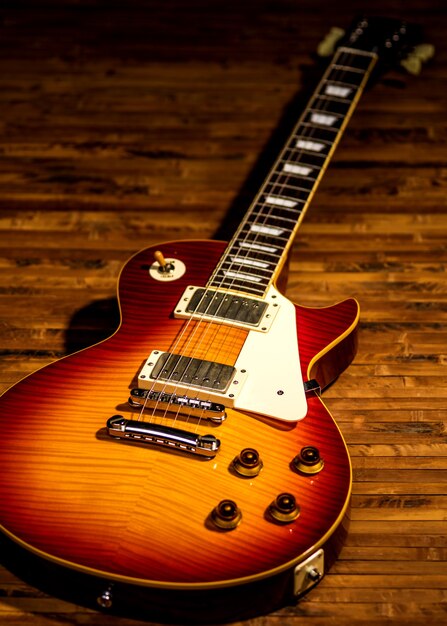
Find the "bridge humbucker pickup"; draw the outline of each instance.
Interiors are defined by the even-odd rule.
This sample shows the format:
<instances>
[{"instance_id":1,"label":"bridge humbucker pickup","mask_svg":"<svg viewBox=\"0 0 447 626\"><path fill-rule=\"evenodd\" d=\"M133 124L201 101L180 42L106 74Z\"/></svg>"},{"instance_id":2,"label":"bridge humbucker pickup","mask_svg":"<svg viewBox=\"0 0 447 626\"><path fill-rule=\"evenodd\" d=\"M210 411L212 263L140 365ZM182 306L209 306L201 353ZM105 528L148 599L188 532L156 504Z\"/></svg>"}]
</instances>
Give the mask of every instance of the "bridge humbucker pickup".
<instances>
[{"instance_id":1,"label":"bridge humbucker pickup","mask_svg":"<svg viewBox=\"0 0 447 626\"><path fill-rule=\"evenodd\" d=\"M135 440L139 443L145 443L165 447L173 448L201 456L212 458L216 455L220 447L220 441L214 436L209 434L201 436L195 433L179 429L158 424L126 419L121 415L115 415L108 419L107 424L108 434L115 438Z\"/></svg>"},{"instance_id":2,"label":"bridge humbucker pickup","mask_svg":"<svg viewBox=\"0 0 447 626\"><path fill-rule=\"evenodd\" d=\"M220 391L226 391L233 377L236 369L232 366L214 362L166 352L160 355L150 375L151 379L174 382L202 388L203 389L216 389Z\"/></svg>"}]
</instances>

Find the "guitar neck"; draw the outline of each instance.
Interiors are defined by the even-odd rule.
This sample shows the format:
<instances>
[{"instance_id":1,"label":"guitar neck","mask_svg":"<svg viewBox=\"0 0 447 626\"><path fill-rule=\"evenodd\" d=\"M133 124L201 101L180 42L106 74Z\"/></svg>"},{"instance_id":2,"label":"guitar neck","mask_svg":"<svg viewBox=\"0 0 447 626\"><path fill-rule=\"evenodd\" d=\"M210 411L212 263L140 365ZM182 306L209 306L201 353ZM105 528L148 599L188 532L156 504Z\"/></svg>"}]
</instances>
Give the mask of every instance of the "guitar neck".
<instances>
[{"instance_id":1,"label":"guitar neck","mask_svg":"<svg viewBox=\"0 0 447 626\"><path fill-rule=\"evenodd\" d=\"M377 59L376 53L343 47L338 49L303 113L219 262L207 286L234 290L263 297L280 270L300 224L336 147L353 112Z\"/></svg>"}]
</instances>

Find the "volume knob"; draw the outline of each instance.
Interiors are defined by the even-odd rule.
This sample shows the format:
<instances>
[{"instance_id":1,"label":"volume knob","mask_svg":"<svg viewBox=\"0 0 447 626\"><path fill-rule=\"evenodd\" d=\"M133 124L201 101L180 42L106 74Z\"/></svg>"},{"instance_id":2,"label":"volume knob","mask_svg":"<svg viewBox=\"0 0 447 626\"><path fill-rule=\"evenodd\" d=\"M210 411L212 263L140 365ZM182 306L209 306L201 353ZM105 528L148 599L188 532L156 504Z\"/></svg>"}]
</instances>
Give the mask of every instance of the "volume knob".
<instances>
[{"instance_id":1,"label":"volume knob","mask_svg":"<svg viewBox=\"0 0 447 626\"><path fill-rule=\"evenodd\" d=\"M318 449L313 446L306 446L301 449L299 454L293 459L292 464L298 472L308 475L313 475L319 473L323 469L324 461L321 457Z\"/></svg>"},{"instance_id":2,"label":"volume knob","mask_svg":"<svg viewBox=\"0 0 447 626\"><path fill-rule=\"evenodd\" d=\"M211 513L211 520L217 527L223 530L231 530L237 527L242 519L242 515L241 511L235 502L229 499L225 499L220 502L213 510Z\"/></svg>"},{"instance_id":3,"label":"volume knob","mask_svg":"<svg viewBox=\"0 0 447 626\"><path fill-rule=\"evenodd\" d=\"M268 510L273 519L278 522L285 523L289 523L297 519L300 513L300 509L293 494L287 493L280 493L270 505Z\"/></svg>"},{"instance_id":4,"label":"volume knob","mask_svg":"<svg viewBox=\"0 0 447 626\"><path fill-rule=\"evenodd\" d=\"M257 450L250 448L245 448L240 453L233 461L233 469L240 475L246 477L253 477L258 475L263 467L263 463Z\"/></svg>"}]
</instances>

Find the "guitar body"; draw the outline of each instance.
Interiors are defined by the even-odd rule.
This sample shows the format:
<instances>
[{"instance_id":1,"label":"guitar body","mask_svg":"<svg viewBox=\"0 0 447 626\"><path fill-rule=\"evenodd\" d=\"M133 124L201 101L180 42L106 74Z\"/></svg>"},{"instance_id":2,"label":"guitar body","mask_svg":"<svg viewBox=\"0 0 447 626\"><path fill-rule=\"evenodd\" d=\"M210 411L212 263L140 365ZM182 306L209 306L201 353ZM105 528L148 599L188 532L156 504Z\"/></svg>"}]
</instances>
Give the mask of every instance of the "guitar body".
<instances>
[{"instance_id":1,"label":"guitar body","mask_svg":"<svg viewBox=\"0 0 447 626\"><path fill-rule=\"evenodd\" d=\"M233 364L250 331L212 322L203 325L173 318L173 311L188 285L205 286L226 245L221 243L185 241L143 250L128 261L121 274L118 291L123 322L108 340L51 364L16 384L0 398L0 526L7 541L13 567L22 563L28 574L36 570L38 583L75 601L96 605L97 596L103 596L100 603L117 611L144 613L151 619L213 622L262 613L294 600L295 567L322 547L326 569L335 558L342 542L351 489L351 467L345 443L331 415L318 395L308 395L308 415L298 423L276 420L254 413L227 408L227 417L221 424L168 414L155 416L164 424L218 437L222 447L213 459L152 445L112 438L107 432L107 420L117 413L135 421L140 413L126 403L143 364L153 350L167 351L182 338L183 345L193 342L203 358ZM321 387L329 385L354 357L358 306L356 300L347 300L324 310L295 306L302 380L317 379ZM185 264L185 274L173 281L154 280L149 271L156 250ZM279 493L295 494L301 514L293 522L281 523L269 516L269 506ZM211 513L219 502L226 499L236 502L243 516L238 527L224 531L212 524ZM231 462L244 448L253 448L260 452L264 469L255 477L242 477L235 472ZM317 447L325 465L316 475L301 474L292 461L305 445ZM259 368L277 368L279 363L259 363ZM141 419L151 420L151 412L146 410Z\"/></svg>"}]
</instances>

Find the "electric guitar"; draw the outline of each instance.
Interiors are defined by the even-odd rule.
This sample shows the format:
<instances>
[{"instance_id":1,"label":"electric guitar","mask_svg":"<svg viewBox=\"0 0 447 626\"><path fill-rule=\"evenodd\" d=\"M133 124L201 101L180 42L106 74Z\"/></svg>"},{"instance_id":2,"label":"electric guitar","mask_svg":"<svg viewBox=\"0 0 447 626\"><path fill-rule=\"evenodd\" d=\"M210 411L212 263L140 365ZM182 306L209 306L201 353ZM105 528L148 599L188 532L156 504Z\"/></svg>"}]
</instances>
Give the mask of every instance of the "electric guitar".
<instances>
[{"instance_id":1,"label":"electric guitar","mask_svg":"<svg viewBox=\"0 0 447 626\"><path fill-rule=\"evenodd\" d=\"M359 304L352 298L321 310L294 304L277 288L294 236L368 79L375 69L404 60L412 50L419 30L397 21L362 18L343 36L320 83L229 244L212 241L174 241L140 251L125 264L119 279L120 327L105 341L48 365L13 386L0 399L0 521L4 563L50 593L108 611L160 620L223 621L267 612L301 597L321 580L338 553L346 533L351 487L351 467L346 445L320 394L349 365L355 353Z\"/></svg>"}]
</instances>

